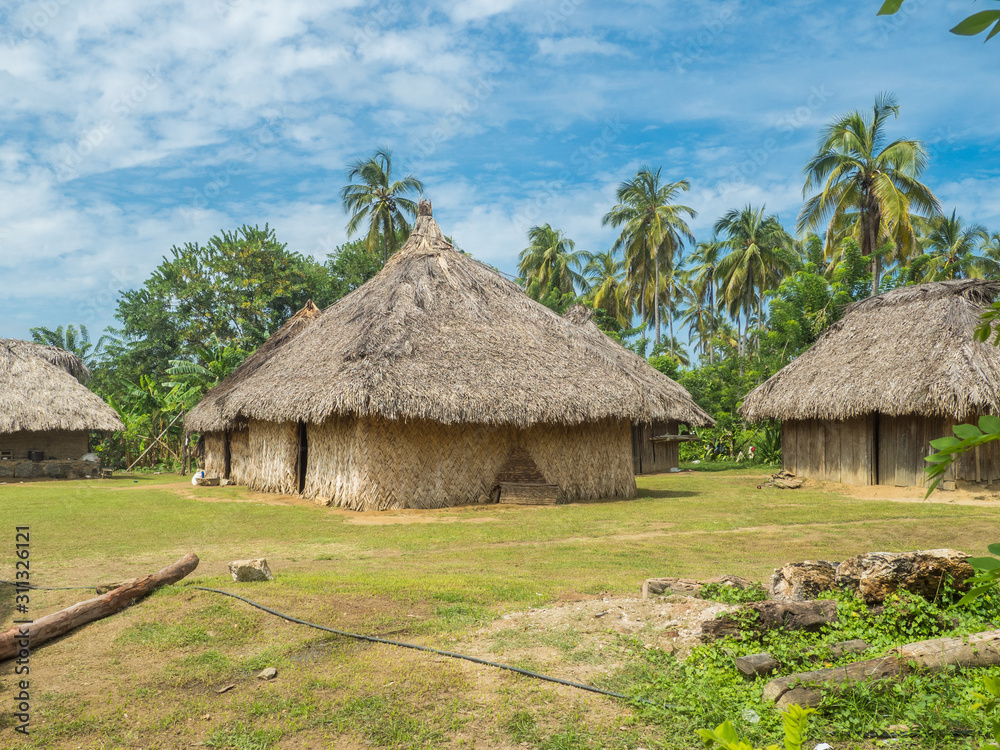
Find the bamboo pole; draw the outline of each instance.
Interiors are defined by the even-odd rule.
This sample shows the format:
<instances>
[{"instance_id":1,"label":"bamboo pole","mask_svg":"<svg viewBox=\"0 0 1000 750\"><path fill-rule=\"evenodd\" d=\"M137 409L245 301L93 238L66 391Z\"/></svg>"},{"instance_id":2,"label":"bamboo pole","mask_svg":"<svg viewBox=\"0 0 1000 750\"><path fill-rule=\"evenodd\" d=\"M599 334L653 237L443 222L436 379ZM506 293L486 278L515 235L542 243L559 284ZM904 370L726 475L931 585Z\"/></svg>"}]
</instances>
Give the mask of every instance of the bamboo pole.
<instances>
[{"instance_id":1,"label":"bamboo pole","mask_svg":"<svg viewBox=\"0 0 1000 750\"><path fill-rule=\"evenodd\" d=\"M158 442L154 442L124 471L129 472L138 462L142 460L157 443ZM175 417L167 427L159 434L161 438L185 412L181 411ZM156 441L160 440L157 437Z\"/></svg>"}]
</instances>

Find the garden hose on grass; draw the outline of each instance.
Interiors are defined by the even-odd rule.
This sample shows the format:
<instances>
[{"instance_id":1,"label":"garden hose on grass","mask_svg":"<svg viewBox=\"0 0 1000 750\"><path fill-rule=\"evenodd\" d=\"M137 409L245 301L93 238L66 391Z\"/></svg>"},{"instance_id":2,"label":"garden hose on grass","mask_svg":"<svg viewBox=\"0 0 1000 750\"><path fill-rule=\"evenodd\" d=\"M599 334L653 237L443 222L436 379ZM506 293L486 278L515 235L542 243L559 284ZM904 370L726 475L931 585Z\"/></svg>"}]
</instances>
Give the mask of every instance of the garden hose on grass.
<instances>
[{"instance_id":1,"label":"garden hose on grass","mask_svg":"<svg viewBox=\"0 0 1000 750\"><path fill-rule=\"evenodd\" d=\"M658 708L665 708L677 710L691 710L687 707L669 704L658 704L643 698L632 697L606 690L534 672L498 662L494 662L476 657L409 643L349 632L335 629L293 617L233 593L217 589L199 586L186 586L190 588L220 594L242 601L254 607L288 621L349 638L370 642L417 650L451 658L459 659L510 671L529 677L607 696L628 702L638 702Z\"/></svg>"}]
</instances>

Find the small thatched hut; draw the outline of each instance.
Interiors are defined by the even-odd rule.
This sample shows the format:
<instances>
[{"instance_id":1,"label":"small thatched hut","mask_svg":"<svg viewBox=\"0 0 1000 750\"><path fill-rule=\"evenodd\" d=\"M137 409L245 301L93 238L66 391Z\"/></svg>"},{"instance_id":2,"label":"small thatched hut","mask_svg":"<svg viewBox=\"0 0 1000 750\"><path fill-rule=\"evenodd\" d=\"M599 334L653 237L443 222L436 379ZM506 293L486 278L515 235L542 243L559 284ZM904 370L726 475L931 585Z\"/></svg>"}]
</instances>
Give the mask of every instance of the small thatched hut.
<instances>
[{"instance_id":1,"label":"small thatched hut","mask_svg":"<svg viewBox=\"0 0 1000 750\"><path fill-rule=\"evenodd\" d=\"M250 460L249 445L249 428L246 420L224 420L220 411L228 395L255 372L282 347L292 340L322 313L310 299L304 307L295 314L223 381L208 391L203 399L185 417L185 427L188 432L195 431L202 433L204 444L203 468L209 477L224 477L237 484L246 484L249 478L248 469Z\"/></svg>"},{"instance_id":2,"label":"small thatched hut","mask_svg":"<svg viewBox=\"0 0 1000 750\"><path fill-rule=\"evenodd\" d=\"M248 424L249 459L245 481L253 489L302 495L352 509L429 508L495 500L572 499L635 496L630 427L634 422L679 421L695 425L712 424L686 391L596 329L567 320L528 298L516 284L451 247L430 214L430 204L423 201L410 239L377 276L321 314L216 403L222 426Z\"/></svg>"},{"instance_id":3,"label":"small thatched hut","mask_svg":"<svg viewBox=\"0 0 1000 750\"><path fill-rule=\"evenodd\" d=\"M923 485L930 440L952 434L952 425L976 420L983 414L1000 414L1000 349L974 340L973 333L982 313L1000 292L1000 283L977 280L956 280L902 288L856 303L807 351L747 396L740 411L750 421L781 419L783 467L799 475L852 484ZM1000 479L1000 444L994 443L958 462L953 478L984 483Z\"/></svg>"},{"instance_id":4,"label":"small thatched hut","mask_svg":"<svg viewBox=\"0 0 1000 750\"><path fill-rule=\"evenodd\" d=\"M27 459L30 451L39 451L47 458L78 459L88 452L89 431L123 430L124 426L115 411L82 384L89 378L90 372L77 356L59 348L0 338L0 458Z\"/></svg>"}]
</instances>

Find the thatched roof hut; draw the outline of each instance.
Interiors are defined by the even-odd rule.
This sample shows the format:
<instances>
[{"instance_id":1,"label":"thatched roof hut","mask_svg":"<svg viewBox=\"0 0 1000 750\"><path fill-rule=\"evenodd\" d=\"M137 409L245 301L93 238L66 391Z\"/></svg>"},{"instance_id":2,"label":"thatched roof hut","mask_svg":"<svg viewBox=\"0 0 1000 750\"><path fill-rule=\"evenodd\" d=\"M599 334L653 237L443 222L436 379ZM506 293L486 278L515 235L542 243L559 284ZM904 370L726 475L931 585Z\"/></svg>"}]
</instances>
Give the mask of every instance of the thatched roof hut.
<instances>
[{"instance_id":1,"label":"thatched roof hut","mask_svg":"<svg viewBox=\"0 0 1000 750\"><path fill-rule=\"evenodd\" d=\"M78 458L87 452L88 431L123 430L124 426L115 411L77 380L90 374L76 355L60 349L12 340L0 340L0 454L13 458L26 458L29 450L40 450L47 456L62 458Z\"/></svg>"},{"instance_id":2,"label":"thatched roof hut","mask_svg":"<svg viewBox=\"0 0 1000 750\"><path fill-rule=\"evenodd\" d=\"M830 327L811 348L747 396L740 411L750 421L777 419L783 422L783 450L785 467L798 473L854 483L921 484L929 440L951 434L950 426L986 413L1000 414L1000 349L974 340L973 333L982 313L1000 293L1000 283L980 280L955 280L902 288L850 305L842 319ZM980 480L1000 474L1000 461L981 452L977 466ZM978 471L965 465L958 474L959 479L974 478ZM842 450L833 444L851 445L851 459L841 459Z\"/></svg>"},{"instance_id":3,"label":"thatched roof hut","mask_svg":"<svg viewBox=\"0 0 1000 750\"><path fill-rule=\"evenodd\" d=\"M577 325L528 298L516 284L453 248L431 216L429 203L423 202L410 239L377 276L327 310L217 402L225 427L250 424L250 455L259 462L249 483L257 488L300 492L353 508L432 507L481 500L512 471L512 455L531 454L526 476L542 476L565 497L627 496L635 492L630 455L629 424L667 420L699 425L712 423L684 389L590 325Z\"/></svg>"}]
</instances>

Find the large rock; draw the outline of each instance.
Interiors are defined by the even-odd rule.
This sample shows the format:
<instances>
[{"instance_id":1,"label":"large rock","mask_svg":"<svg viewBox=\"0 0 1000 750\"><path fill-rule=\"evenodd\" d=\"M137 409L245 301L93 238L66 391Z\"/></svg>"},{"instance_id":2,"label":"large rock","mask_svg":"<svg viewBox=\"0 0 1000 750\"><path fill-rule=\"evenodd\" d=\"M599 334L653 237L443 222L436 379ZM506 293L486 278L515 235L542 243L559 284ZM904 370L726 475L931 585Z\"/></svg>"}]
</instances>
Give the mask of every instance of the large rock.
<instances>
[{"instance_id":1,"label":"large rock","mask_svg":"<svg viewBox=\"0 0 1000 750\"><path fill-rule=\"evenodd\" d=\"M731 575L724 575L699 581L689 579L672 577L647 579L642 583L641 594L642 598L646 599L653 595L666 595L677 594L691 596L697 596L704 586L715 584L745 590L757 584L742 577Z\"/></svg>"},{"instance_id":2,"label":"large rock","mask_svg":"<svg viewBox=\"0 0 1000 750\"><path fill-rule=\"evenodd\" d=\"M819 561L806 561L795 563L789 563L775 570L770 583L769 593L772 599L791 601L806 601L816 599L819 593L836 590L837 586L837 562Z\"/></svg>"},{"instance_id":3,"label":"large rock","mask_svg":"<svg viewBox=\"0 0 1000 750\"><path fill-rule=\"evenodd\" d=\"M872 552L841 562L836 571L836 584L844 590L857 593L869 605L882 603L891 595L902 589L932 601L938 594L946 576L950 576L954 585L960 587L975 573L967 561L970 556L962 552L949 549L937 549L900 553Z\"/></svg>"},{"instance_id":4,"label":"large rock","mask_svg":"<svg viewBox=\"0 0 1000 750\"><path fill-rule=\"evenodd\" d=\"M769 630L802 630L808 632L817 632L825 625L837 620L836 600L798 602L769 600L744 605L734 612L728 612L702 624L702 640L709 641L729 636L738 637L744 633L754 633L759 634Z\"/></svg>"},{"instance_id":5,"label":"large rock","mask_svg":"<svg viewBox=\"0 0 1000 750\"><path fill-rule=\"evenodd\" d=\"M239 582L272 581L273 577L265 558L250 559L234 561L229 564L229 569L234 581Z\"/></svg>"}]
</instances>

